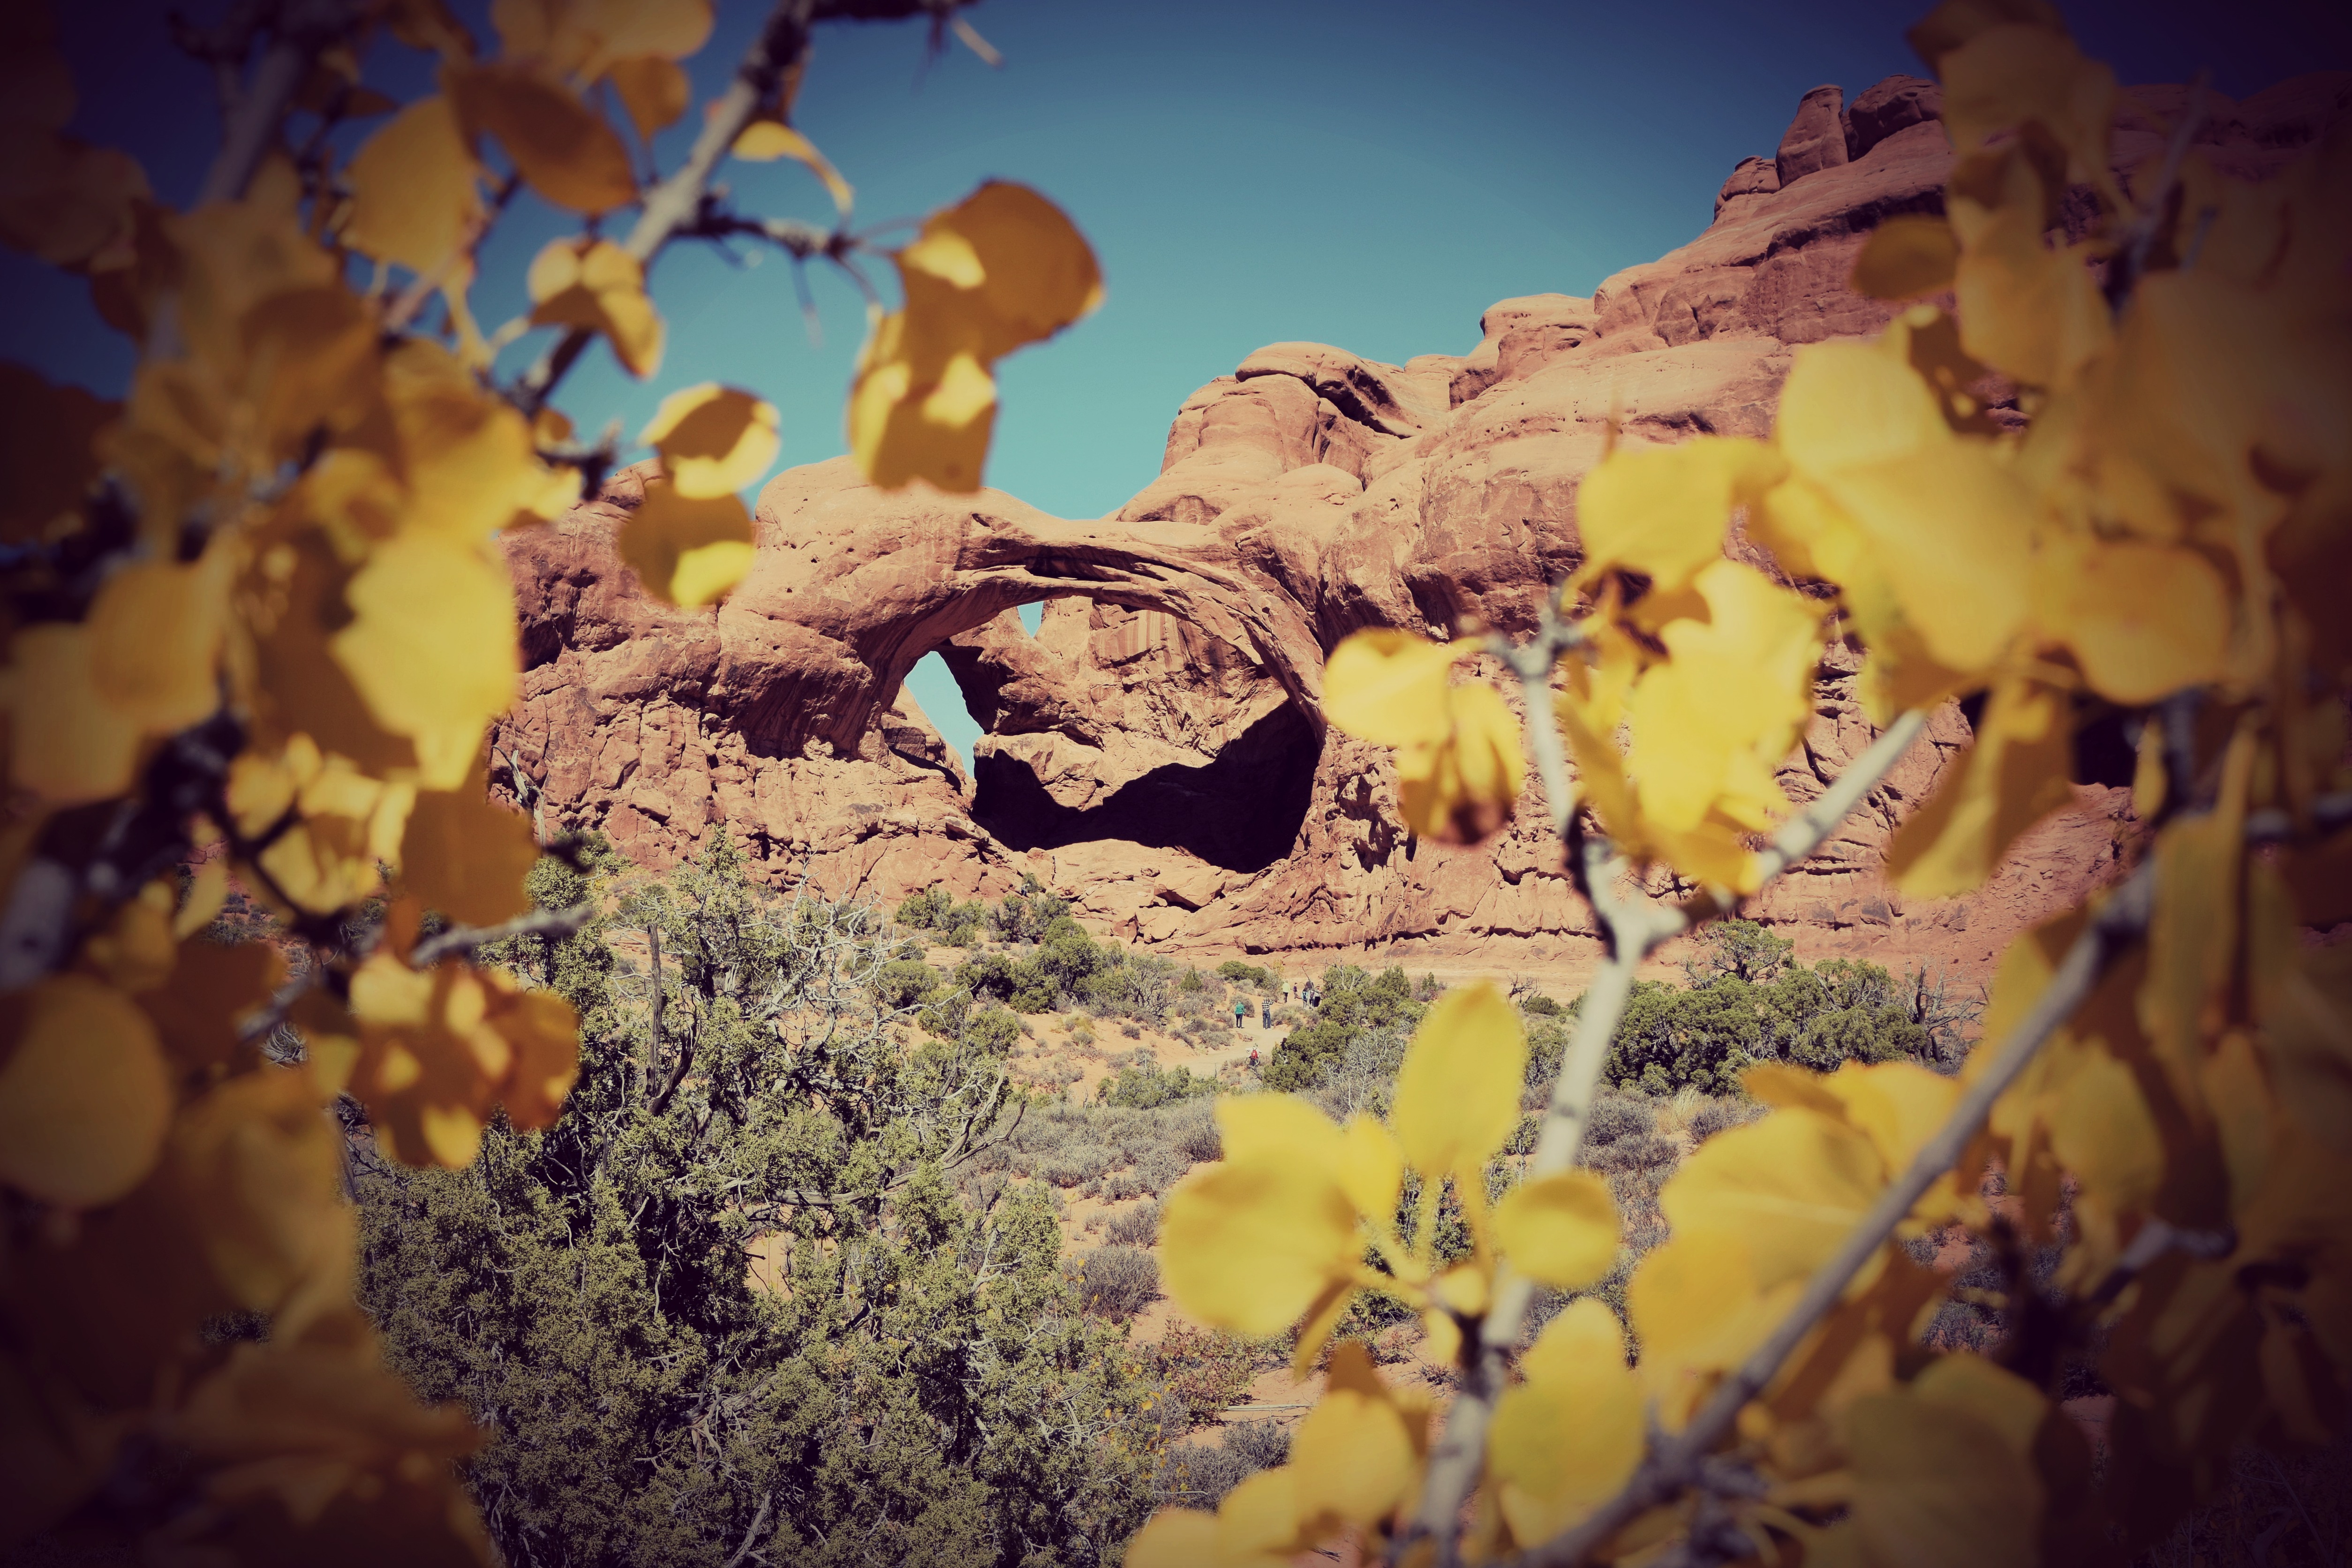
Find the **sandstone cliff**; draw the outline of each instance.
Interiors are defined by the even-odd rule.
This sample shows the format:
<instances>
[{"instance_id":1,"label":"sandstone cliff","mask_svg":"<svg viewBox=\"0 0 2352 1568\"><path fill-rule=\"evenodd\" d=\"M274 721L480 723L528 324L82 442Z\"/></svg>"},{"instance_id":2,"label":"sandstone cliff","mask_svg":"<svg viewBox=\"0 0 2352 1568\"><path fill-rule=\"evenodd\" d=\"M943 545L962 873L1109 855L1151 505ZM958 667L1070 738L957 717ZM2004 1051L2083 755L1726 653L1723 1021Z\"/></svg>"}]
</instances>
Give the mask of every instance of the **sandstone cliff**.
<instances>
[{"instance_id":1,"label":"sandstone cliff","mask_svg":"<svg viewBox=\"0 0 2352 1568\"><path fill-rule=\"evenodd\" d=\"M1714 223L1685 247L1607 279L1590 300L1549 293L1495 304L1471 353L1381 364L1321 343L1272 344L1195 393L1176 414L1160 476L1111 517L1073 522L1003 496L874 491L845 459L781 473L760 497L758 564L721 607L677 612L644 595L614 551L613 531L642 494L631 471L554 527L517 535L509 545L526 631L524 700L499 737L543 789L551 822L601 828L641 861L669 861L724 822L774 879L890 900L929 883L993 897L1034 871L1101 927L1159 948L1534 964L1592 955L1596 943L1532 802L1509 831L1473 850L1421 845L1398 826L1387 753L1325 729L1318 706L1322 657L1352 629L1391 625L1442 635L1465 620L1524 630L1544 589L1579 562L1574 493L1614 417L1627 441L1765 432L1792 346L1878 329L1888 311L1844 286L1864 236L1893 214L1939 211L1949 159L1933 83L1898 76L1846 102L1835 86L1807 93L1773 157L1742 161L1717 195ZM1979 974L2011 933L2110 871L2130 823L2116 760L2090 749L2074 805L2036 829L1993 883L1970 898L1906 906L1867 868L1969 733L1956 705L1817 860L1769 891L1755 911L1799 938L1807 955L1864 951L1885 963L1930 957ZM2305 76L2208 116L2203 149L2233 175L2259 177L2346 113L2352 75ZM1853 657L1836 649L1822 672L1816 721L1781 781L1801 803L1872 739L1853 694ZM900 684L919 657L940 650L986 733L969 780ZM2115 152L2126 174L2157 150L2182 89L2138 89ZM1032 638L1013 610L1044 600L1044 624Z\"/></svg>"}]
</instances>

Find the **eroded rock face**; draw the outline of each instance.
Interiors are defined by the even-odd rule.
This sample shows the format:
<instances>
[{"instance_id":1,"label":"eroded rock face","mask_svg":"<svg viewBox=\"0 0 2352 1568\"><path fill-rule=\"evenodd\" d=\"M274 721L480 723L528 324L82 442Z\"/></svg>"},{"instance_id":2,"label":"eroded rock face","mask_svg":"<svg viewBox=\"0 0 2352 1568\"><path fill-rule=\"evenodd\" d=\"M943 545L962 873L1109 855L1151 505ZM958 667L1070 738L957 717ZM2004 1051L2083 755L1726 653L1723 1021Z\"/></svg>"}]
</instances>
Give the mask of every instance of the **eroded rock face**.
<instances>
[{"instance_id":1,"label":"eroded rock face","mask_svg":"<svg viewBox=\"0 0 2352 1568\"><path fill-rule=\"evenodd\" d=\"M1388 752L1325 729L1318 708L1322 658L1349 631L1381 625L1443 636L1465 622L1524 632L1547 588L1579 563L1575 492L1616 419L1622 441L1663 443L1699 432L1764 435L1793 346L1880 329L1890 311L1844 286L1868 231L1895 213L1939 212L1949 158L1933 83L1895 77L1843 103L1835 87L1807 94L1774 160L1748 159L1727 181L1709 229L1673 253L1608 278L1590 299L1541 293L1487 310L1475 349L1389 365L1313 342L1269 345L1195 393L1174 416L1160 476L1109 518L1056 520L1001 493L877 492L843 459L779 474L761 496L755 570L722 607L677 612L642 594L612 542L643 483L628 471L558 524L511 540L528 666L522 701L499 739L544 792L550 822L599 828L649 865L685 856L722 822L773 879L892 900L928 884L993 898L1034 872L1103 928L1162 949L1538 963L1599 953L1534 798L1502 836L1472 849L1421 844L1401 827ZM1906 904L1872 872L1893 829L1969 742L1968 721L1954 706L1817 858L1768 890L1754 912L1798 937L1807 956L1857 952L1891 964L1930 959L1979 975L2011 933L2110 874L2131 824L2120 778L2095 780L2026 838L1990 885L1967 899ZM2352 75L2302 78L2236 105L2210 99L2200 145L2234 174L2263 174L2346 112ZM1780 779L1801 804L1874 738L1853 693L1855 658L1841 647L1824 664L1813 724ZM986 734L969 778L900 685L919 658L941 651ZM2139 89L2116 142L2127 179L2187 103L2181 89ZM1013 610L1047 601L1034 638Z\"/></svg>"}]
</instances>

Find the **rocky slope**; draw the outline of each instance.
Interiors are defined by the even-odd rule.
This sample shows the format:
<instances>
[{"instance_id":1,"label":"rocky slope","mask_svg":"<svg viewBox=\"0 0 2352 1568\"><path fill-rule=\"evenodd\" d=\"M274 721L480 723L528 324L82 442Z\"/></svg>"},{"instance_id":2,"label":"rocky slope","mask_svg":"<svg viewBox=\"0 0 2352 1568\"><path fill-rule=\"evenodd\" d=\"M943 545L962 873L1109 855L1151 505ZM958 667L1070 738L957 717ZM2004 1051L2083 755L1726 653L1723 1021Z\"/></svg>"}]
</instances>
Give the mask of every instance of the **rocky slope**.
<instances>
[{"instance_id":1,"label":"rocky slope","mask_svg":"<svg viewBox=\"0 0 2352 1568\"><path fill-rule=\"evenodd\" d=\"M1352 629L1391 625L1442 635L1464 620L1523 630L1545 588L1579 562L1574 492L1615 417L1626 441L1764 432L1793 346L1881 327L1888 311L1844 286L1864 236L1892 214L1939 211L1949 158L1934 84L1898 76L1845 103L1834 86L1806 94L1774 158L1744 160L1722 186L1711 226L1685 247L1609 278L1591 299L1538 294L1492 306L1472 352L1378 364L1326 344L1273 344L1195 393L1176 414L1160 476L1109 518L1060 521L1001 493L877 492L843 459L779 474L760 497L758 564L722 607L681 613L646 597L614 552L613 533L642 492L631 472L554 527L517 535L509 546L525 627L525 698L498 739L544 794L550 822L600 828L647 864L682 856L723 821L777 879L889 900L925 884L992 897L1034 872L1116 933L1168 950L1362 955L1520 966L1590 958L1598 947L1531 802L1510 831L1472 850L1421 845L1399 826L1387 753L1326 729L1318 706L1322 657ZM2088 755L2074 805L2038 827L1990 886L1969 899L1905 905L1867 868L1969 733L1956 706L1815 862L1767 892L1756 912L1798 937L1808 957L1842 951L1982 970L2008 935L2109 871L2130 824L2115 758ZM2306 76L2208 114L2202 149L2231 174L2258 178L2345 113L2352 75ZM1871 740L1842 650L1823 668L1815 722L1781 779L1802 802ZM919 658L941 650L986 734L969 780L900 684ZM2157 152L2183 89L2138 89L2116 151L2126 173ZM1013 609L1047 600L1034 639Z\"/></svg>"}]
</instances>

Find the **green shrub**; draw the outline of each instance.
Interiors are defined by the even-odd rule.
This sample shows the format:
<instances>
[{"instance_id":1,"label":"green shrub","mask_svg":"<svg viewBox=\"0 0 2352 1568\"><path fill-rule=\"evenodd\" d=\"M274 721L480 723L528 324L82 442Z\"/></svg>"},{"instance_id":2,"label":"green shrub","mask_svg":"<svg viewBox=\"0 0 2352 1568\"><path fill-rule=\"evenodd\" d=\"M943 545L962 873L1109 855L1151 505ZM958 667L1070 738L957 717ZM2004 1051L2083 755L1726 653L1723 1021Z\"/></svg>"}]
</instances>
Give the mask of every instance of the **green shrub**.
<instances>
[{"instance_id":1,"label":"green shrub","mask_svg":"<svg viewBox=\"0 0 2352 1568\"><path fill-rule=\"evenodd\" d=\"M1214 1094L1217 1086L1213 1078L1193 1075L1181 1064L1161 1070L1146 1062L1127 1067L1102 1080L1097 1089L1097 1099L1107 1105L1148 1110L1186 1099Z\"/></svg>"},{"instance_id":2,"label":"green shrub","mask_svg":"<svg viewBox=\"0 0 2352 1568\"><path fill-rule=\"evenodd\" d=\"M352 1169L362 1235L359 1297L382 1331L387 1361L428 1401L459 1400L488 1426L463 1469L503 1561L723 1568L730 1563L966 1563L976 1568L1103 1563L1149 1510L1149 1458L1093 1436L1148 1423L1142 1373L1065 1279L1051 1194L994 1175L987 1203L958 1192L960 1140L1012 1112L1002 1065L1015 1023L1002 1008L940 1008L940 1037L904 1047L879 995L896 955L869 910L764 892L719 834L702 858L625 890L611 923L661 933L664 994L681 1026L654 1041L642 983L624 984L603 923L509 959L579 1010L579 1079L554 1125L528 1134L494 1122L468 1170L416 1169L365 1159ZM605 900L607 888L569 872L532 889L544 908ZM646 1064L668 1073L691 1048L690 1069L648 1095Z\"/></svg>"},{"instance_id":3,"label":"green shrub","mask_svg":"<svg viewBox=\"0 0 2352 1568\"><path fill-rule=\"evenodd\" d=\"M937 973L922 963L908 960L898 960L885 964L876 975L872 987L877 1001L886 1007L896 1009L913 1005L924 1000L940 982Z\"/></svg>"}]
</instances>

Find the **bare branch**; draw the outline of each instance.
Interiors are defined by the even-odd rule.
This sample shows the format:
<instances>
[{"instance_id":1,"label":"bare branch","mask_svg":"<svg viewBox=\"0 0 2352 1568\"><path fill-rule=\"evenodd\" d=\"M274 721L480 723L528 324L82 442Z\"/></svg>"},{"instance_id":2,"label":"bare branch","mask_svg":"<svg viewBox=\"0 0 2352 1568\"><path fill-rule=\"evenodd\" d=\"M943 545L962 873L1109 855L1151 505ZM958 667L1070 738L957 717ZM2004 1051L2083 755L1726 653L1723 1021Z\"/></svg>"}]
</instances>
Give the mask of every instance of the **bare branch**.
<instances>
[{"instance_id":1,"label":"bare branch","mask_svg":"<svg viewBox=\"0 0 2352 1568\"><path fill-rule=\"evenodd\" d=\"M1538 634L1525 645L1515 645L1498 635L1488 639L1487 648L1519 678L1526 704L1528 738L1557 835L1567 838L1574 799L1568 777L1566 756L1551 710L1550 677L1559 656L1584 640L1580 622L1560 620L1556 610L1559 590L1556 587L1545 597Z\"/></svg>"},{"instance_id":2,"label":"bare branch","mask_svg":"<svg viewBox=\"0 0 2352 1568\"><path fill-rule=\"evenodd\" d=\"M276 142L283 118L320 50L352 26L358 8L348 0L284 0L272 18L274 38L241 90L237 92L224 129L222 142L192 206L241 198L257 168Z\"/></svg>"},{"instance_id":3,"label":"bare branch","mask_svg":"<svg viewBox=\"0 0 2352 1568\"><path fill-rule=\"evenodd\" d=\"M1761 880L1768 881L1811 855L1902 757L1926 728L1925 710L1906 710L1861 754L1817 800L1781 826L1759 858Z\"/></svg>"},{"instance_id":4,"label":"bare branch","mask_svg":"<svg viewBox=\"0 0 2352 1568\"><path fill-rule=\"evenodd\" d=\"M571 937L589 922L597 912L592 903L584 902L560 910L539 910L493 926L454 926L420 941L409 954L408 963L420 970L453 954L472 955L481 948L518 936L533 935L553 938Z\"/></svg>"}]
</instances>

